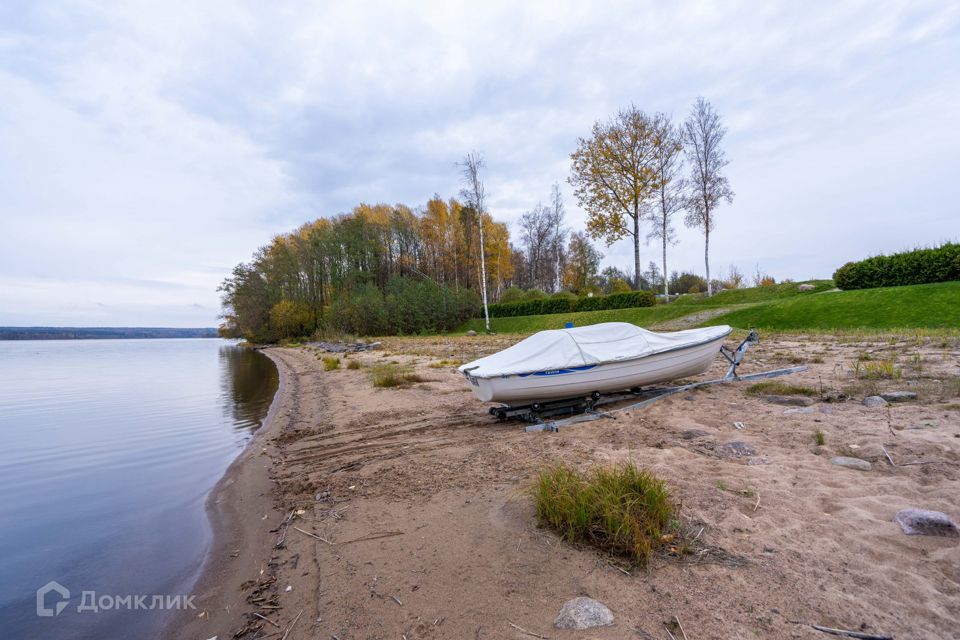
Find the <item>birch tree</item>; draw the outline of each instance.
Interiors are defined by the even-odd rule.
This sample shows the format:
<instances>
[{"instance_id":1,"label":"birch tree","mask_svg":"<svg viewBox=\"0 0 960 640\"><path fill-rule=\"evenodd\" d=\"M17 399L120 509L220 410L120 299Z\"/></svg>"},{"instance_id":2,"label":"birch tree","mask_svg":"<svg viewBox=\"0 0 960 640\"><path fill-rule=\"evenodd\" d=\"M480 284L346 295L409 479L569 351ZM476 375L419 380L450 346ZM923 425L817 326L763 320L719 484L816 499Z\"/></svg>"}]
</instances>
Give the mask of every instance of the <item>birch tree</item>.
<instances>
[{"instance_id":1,"label":"birch tree","mask_svg":"<svg viewBox=\"0 0 960 640\"><path fill-rule=\"evenodd\" d=\"M669 116L659 112L653 117L652 126L654 134L653 167L655 177L653 200L651 206L651 215L652 229L648 235L649 238L657 238L661 241L662 259L662 274L668 274L667 253L668 246L677 242L675 229L672 224L672 216L684 207L684 182L682 178L683 146L682 141L683 137L681 129L673 124ZM669 287L668 278L663 277L663 294L669 297Z\"/></svg>"},{"instance_id":2,"label":"birch tree","mask_svg":"<svg viewBox=\"0 0 960 640\"><path fill-rule=\"evenodd\" d=\"M553 232L554 270L554 291L560 291L562 287L562 268L564 245L568 231L564 224L565 212L563 199L559 184L555 183L552 187L550 204L551 224Z\"/></svg>"},{"instance_id":3,"label":"birch tree","mask_svg":"<svg viewBox=\"0 0 960 640\"><path fill-rule=\"evenodd\" d=\"M464 200L466 205L475 211L478 219L479 235L479 248L481 267L481 289L486 331L490 332L486 275L483 218L486 206L484 185L480 177L480 172L485 166L482 156L476 151L467 154L460 164L462 180L464 186L461 191L461 196Z\"/></svg>"},{"instance_id":4,"label":"birch tree","mask_svg":"<svg viewBox=\"0 0 960 640\"><path fill-rule=\"evenodd\" d=\"M645 212L645 203L652 195L656 185L653 165L654 149L654 136L650 118L632 104L607 122L595 122L591 137L578 139L578 149L571 154L572 166L569 182L575 189L575 195L579 204L588 214L587 231L592 238L604 238L608 246L629 235L633 240L635 286L639 287L641 276L640 247L640 224Z\"/></svg>"},{"instance_id":5,"label":"birch tree","mask_svg":"<svg viewBox=\"0 0 960 640\"><path fill-rule=\"evenodd\" d=\"M687 226L702 229L705 237L705 249L704 254L708 297L713 295L709 263L709 237L715 225L715 211L722 201L732 202L734 194L721 170L728 164L721 144L726 132L719 115L710 103L702 97L698 97L684 125L685 152L690 166L689 185L685 222Z\"/></svg>"}]
</instances>

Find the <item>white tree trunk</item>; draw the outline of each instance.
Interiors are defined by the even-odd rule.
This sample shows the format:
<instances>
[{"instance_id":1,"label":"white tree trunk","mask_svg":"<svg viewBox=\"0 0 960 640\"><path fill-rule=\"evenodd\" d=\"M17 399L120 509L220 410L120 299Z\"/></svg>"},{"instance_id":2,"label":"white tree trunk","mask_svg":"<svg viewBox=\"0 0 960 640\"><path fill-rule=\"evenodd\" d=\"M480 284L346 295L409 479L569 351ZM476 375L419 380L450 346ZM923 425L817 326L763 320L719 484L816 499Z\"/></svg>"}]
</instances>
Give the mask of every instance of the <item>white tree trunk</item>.
<instances>
[{"instance_id":1,"label":"white tree trunk","mask_svg":"<svg viewBox=\"0 0 960 640\"><path fill-rule=\"evenodd\" d=\"M663 243L662 248L663 253L662 257L663 261L663 288L665 297L669 298L669 289L667 273L667 247L668 241L666 231L666 223L664 227Z\"/></svg>"},{"instance_id":2,"label":"white tree trunk","mask_svg":"<svg viewBox=\"0 0 960 640\"><path fill-rule=\"evenodd\" d=\"M641 276L639 238L639 212L634 212L637 214L633 216L633 225L634 231L633 235L634 239L635 280L634 286L636 290L640 290Z\"/></svg>"},{"instance_id":3,"label":"white tree trunk","mask_svg":"<svg viewBox=\"0 0 960 640\"><path fill-rule=\"evenodd\" d=\"M482 212L479 215L479 233L480 245L482 297L484 312L486 332L490 332L490 325L487 295L487 287L485 267L485 255L483 227Z\"/></svg>"},{"instance_id":4,"label":"white tree trunk","mask_svg":"<svg viewBox=\"0 0 960 640\"><path fill-rule=\"evenodd\" d=\"M709 259L709 225L706 225L705 230L705 263L707 286L707 293L708 297L712 297L712 286L710 274Z\"/></svg>"}]
</instances>

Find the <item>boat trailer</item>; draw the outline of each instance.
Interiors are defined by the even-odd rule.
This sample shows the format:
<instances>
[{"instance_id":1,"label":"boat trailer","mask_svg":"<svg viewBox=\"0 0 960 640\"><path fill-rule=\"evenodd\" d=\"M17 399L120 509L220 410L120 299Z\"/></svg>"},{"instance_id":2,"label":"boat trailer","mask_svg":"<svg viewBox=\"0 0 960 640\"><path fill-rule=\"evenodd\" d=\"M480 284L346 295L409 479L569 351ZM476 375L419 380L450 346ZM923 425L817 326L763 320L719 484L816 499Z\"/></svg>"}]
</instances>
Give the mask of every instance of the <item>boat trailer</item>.
<instances>
[{"instance_id":1,"label":"boat trailer","mask_svg":"<svg viewBox=\"0 0 960 640\"><path fill-rule=\"evenodd\" d=\"M723 378L691 383L679 386L657 386L632 389L624 392L607 394L594 391L590 396L554 400L514 406L504 405L489 408L489 413L501 421L516 419L531 423L524 428L525 432L551 431L556 433L562 427L603 418L615 419L614 412L639 409L672 395L701 387L734 382L778 377L808 370L805 365L740 376L737 371L749 346L759 342L757 331L751 331L735 350L721 345L720 352L729 363L729 367ZM598 407L631 399L636 401L628 405L607 411L599 411ZM572 416L566 418L544 421L544 418L558 418L562 416Z\"/></svg>"}]
</instances>

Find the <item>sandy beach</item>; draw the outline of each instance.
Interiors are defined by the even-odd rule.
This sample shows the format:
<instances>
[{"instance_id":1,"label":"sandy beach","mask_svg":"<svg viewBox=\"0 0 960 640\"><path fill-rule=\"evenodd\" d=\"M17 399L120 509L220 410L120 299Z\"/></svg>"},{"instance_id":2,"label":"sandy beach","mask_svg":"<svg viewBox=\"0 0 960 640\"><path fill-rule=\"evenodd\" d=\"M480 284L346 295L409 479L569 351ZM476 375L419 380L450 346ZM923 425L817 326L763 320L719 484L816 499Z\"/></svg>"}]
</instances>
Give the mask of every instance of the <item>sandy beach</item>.
<instances>
[{"instance_id":1,"label":"sandy beach","mask_svg":"<svg viewBox=\"0 0 960 640\"><path fill-rule=\"evenodd\" d=\"M474 398L454 366L515 342L509 337L387 339L380 350L341 357L343 368L324 372L320 351L311 347L266 349L281 370L281 384L268 421L212 493L208 505L216 537L196 593L198 609L174 621L165 637L182 639L275 638L671 638L690 638L829 638L810 624L910 639L957 637L960 626L960 545L958 539L904 535L892 516L906 507L939 510L960 520L960 343L954 338L783 336L765 339L749 353L741 374L806 363L810 370L781 380L818 390L808 407L745 392L747 384L722 385L676 395L647 408L547 433L524 433L518 423L497 423ZM630 459L666 480L679 504L683 535L693 553L661 553L643 570L589 548L570 545L537 524L528 488L538 468L558 459L585 467ZM603 601L617 617L613 626L583 631L557 631L552 624L563 602L581 594ZM423 381L396 388L374 388L369 367L387 361L409 366ZM881 360L897 353L899 379L857 379L857 362ZM864 396L891 389L916 391L918 399L870 409L861 403ZM869 461L867 472L833 465L835 455ZM725 368L720 357L703 379L719 377ZM364 366L347 370L349 359Z\"/></svg>"}]
</instances>

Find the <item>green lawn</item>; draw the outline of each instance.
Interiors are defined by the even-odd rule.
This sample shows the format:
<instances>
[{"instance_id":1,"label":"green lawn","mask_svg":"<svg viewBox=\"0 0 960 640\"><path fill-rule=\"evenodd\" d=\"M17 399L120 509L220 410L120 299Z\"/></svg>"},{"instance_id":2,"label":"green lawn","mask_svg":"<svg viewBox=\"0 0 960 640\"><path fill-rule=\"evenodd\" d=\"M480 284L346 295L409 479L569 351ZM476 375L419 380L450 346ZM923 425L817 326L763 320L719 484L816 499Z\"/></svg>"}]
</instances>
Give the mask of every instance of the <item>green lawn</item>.
<instances>
[{"instance_id":1,"label":"green lawn","mask_svg":"<svg viewBox=\"0 0 960 640\"><path fill-rule=\"evenodd\" d=\"M810 281L817 288L811 292L800 292L794 283L765 287L724 291L710 298L699 296L683 296L677 301L652 307L490 319L492 329L499 333L529 334L539 330L562 328L567 321L579 326L601 322L624 321L647 327L690 316L690 326L726 324L739 328L816 331L843 330L936 329L960 330L960 282L955 282L849 291L829 291L832 287L832 281ZM458 333L471 329L482 332L483 319L472 319L459 328ZM721 315L702 318L693 315L722 309L729 310Z\"/></svg>"},{"instance_id":2,"label":"green lawn","mask_svg":"<svg viewBox=\"0 0 960 640\"><path fill-rule=\"evenodd\" d=\"M797 297L745 307L713 318L703 324L727 324L741 328L752 327L779 330L802 330L863 329L874 330L915 328L948 329L960 330L960 281L932 284L832 292L809 296Z\"/></svg>"}]
</instances>

